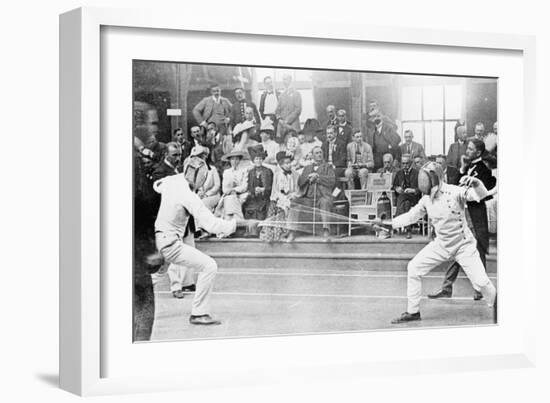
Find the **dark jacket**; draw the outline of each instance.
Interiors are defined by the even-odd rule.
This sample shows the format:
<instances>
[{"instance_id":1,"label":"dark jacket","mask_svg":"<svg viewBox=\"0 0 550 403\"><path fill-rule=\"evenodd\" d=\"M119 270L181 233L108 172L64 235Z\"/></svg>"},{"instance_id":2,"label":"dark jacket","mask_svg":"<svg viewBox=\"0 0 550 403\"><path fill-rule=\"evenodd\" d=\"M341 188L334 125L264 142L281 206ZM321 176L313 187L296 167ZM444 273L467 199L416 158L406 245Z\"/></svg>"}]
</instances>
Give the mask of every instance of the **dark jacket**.
<instances>
[{"instance_id":1,"label":"dark jacket","mask_svg":"<svg viewBox=\"0 0 550 403\"><path fill-rule=\"evenodd\" d=\"M375 168L377 169L383 166L383 163L382 159L384 154L388 153L392 154L394 160L400 161L401 154L399 144L401 140L395 129L390 125L384 123L381 128L381 133L377 129L372 132L372 142L371 144L373 149Z\"/></svg>"},{"instance_id":2,"label":"dark jacket","mask_svg":"<svg viewBox=\"0 0 550 403\"><path fill-rule=\"evenodd\" d=\"M446 173L445 173L447 181L448 184L457 185L458 185L460 177L460 173L458 169L452 166L447 166Z\"/></svg>"},{"instance_id":3,"label":"dark jacket","mask_svg":"<svg viewBox=\"0 0 550 403\"><path fill-rule=\"evenodd\" d=\"M265 102L267 94L267 91L265 91L261 93L259 108L258 110L260 115L262 119L265 119L265 113L264 115L265 106ZM278 100L280 95L280 91L274 90L277 100Z\"/></svg>"},{"instance_id":4,"label":"dark jacket","mask_svg":"<svg viewBox=\"0 0 550 403\"><path fill-rule=\"evenodd\" d=\"M343 126L341 126L337 124L335 127L337 138L338 139L342 140L345 144L345 145L349 144L352 140L353 134L353 128L349 122L345 122L347 123Z\"/></svg>"},{"instance_id":5,"label":"dark jacket","mask_svg":"<svg viewBox=\"0 0 550 403\"><path fill-rule=\"evenodd\" d=\"M254 103L246 100L242 101L236 101L232 104L231 111L231 125L234 126L238 123L242 123L245 119L244 112L246 107L251 107L253 110L254 118L258 127L261 123L260 115L256 106Z\"/></svg>"},{"instance_id":6,"label":"dark jacket","mask_svg":"<svg viewBox=\"0 0 550 403\"><path fill-rule=\"evenodd\" d=\"M450 145L447 156L447 164L456 168L460 167L461 156L466 154L467 143L466 141L462 144L456 142Z\"/></svg>"},{"instance_id":7,"label":"dark jacket","mask_svg":"<svg viewBox=\"0 0 550 403\"><path fill-rule=\"evenodd\" d=\"M343 141L337 138L336 141L336 145L335 149L332 154L332 162L335 168L343 168L347 167L347 144ZM324 141L321 147L323 151L324 160L328 162L329 152L329 145L328 141Z\"/></svg>"},{"instance_id":8,"label":"dark jacket","mask_svg":"<svg viewBox=\"0 0 550 403\"><path fill-rule=\"evenodd\" d=\"M164 177L174 175L180 171L175 168L171 167L163 160L155 165L152 172L152 181L155 182L156 180L164 178Z\"/></svg>"},{"instance_id":9,"label":"dark jacket","mask_svg":"<svg viewBox=\"0 0 550 403\"><path fill-rule=\"evenodd\" d=\"M319 178L317 182L317 192L318 196L332 199L332 193L336 182L334 169L330 164L323 162L318 167L316 172L315 169L315 163L304 167L302 174L298 177L298 186L303 197L307 195L309 187L312 186L308 181L308 177L311 173L315 172L319 174Z\"/></svg>"},{"instance_id":10,"label":"dark jacket","mask_svg":"<svg viewBox=\"0 0 550 403\"><path fill-rule=\"evenodd\" d=\"M404 191L407 188L412 188L416 190L415 196L420 196L420 192L418 188L418 172L415 168L411 168L408 177L407 176L404 169L400 169L395 174L393 180L393 189L398 187L402 187Z\"/></svg>"}]
</instances>

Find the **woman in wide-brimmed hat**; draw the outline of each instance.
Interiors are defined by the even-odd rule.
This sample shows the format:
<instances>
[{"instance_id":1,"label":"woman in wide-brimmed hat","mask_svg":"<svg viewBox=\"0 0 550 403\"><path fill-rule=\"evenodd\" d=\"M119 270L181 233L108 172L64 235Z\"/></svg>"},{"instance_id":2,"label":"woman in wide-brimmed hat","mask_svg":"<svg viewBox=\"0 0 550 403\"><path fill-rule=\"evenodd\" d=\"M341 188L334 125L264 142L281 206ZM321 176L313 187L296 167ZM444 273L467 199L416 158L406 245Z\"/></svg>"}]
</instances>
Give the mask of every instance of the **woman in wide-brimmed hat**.
<instances>
[{"instance_id":1,"label":"woman in wide-brimmed hat","mask_svg":"<svg viewBox=\"0 0 550 403\"><path fill-rule=\"evenodd\" d=\"M263 220L266 218L271 194L271 190L273 179L273 175L272 170L262 165L267 155L262 145L260 144L248 149L249 154L253 162L253 166L248 173L248 197L243 207L244 211L244 218Z\"/></svg>"},{"instance_id":2,"label":"woman in wide-brimmed hat","mask_svg":"<svg viewBox=\"0 0 550 403\"><path fill-rule=\"evenodd\" d=\"M233 150L247 150L248 147L258 144L258 142L250 138L250 133L255 130L255 124L251 121L245 121L235 125L232 132L233 140Z\"/></svg>"},{"instance_id":3,"label":"woman in wide-brimmed hat","mask_svg":"<svg viewBox=\"0 0 550 403\"><path fill-rule=\"evenodd\" d=\"M288 235L288 230L286 222L291 202L298 194L298 173L292 167L293 158L291 154L285 151L281 151L277 154L278 168L274 175L268 213L268 217L265 222L266 224L262 229L260 233L260 239L267 242L278 242Z\"/></svg>"},{"instance_id":4,"label":"woman in wide-brimmed hat","mask_svg":"<svg viewBox=\"0 0 550 403\"><path fill-rule=\"evenodd\" d=\"M317 138L323 133L323 129L321 127L319 123L316 119L308 119L304 125L304 129L299 132L299 138L303 138L303 141L300 142L299 149L299 153L301 157L298 164L302 167L304 167L312 164L313 162L312 152L313 148L322 146L322 142Z\"/></svg>"},{"instance_id":5,"label":"woman in wide-brimmed hat","mask_svg":"<svg viewBox=\"0 0 550 403\"><path fill-rule=\"evenodd\" d=\"M242 150L234 150L223 156L222 160L230 163L230 167L225 170L223 174L222 187L222 197L216 208L216 215L225 218L231 218L233 217L242 219L244 217L242 209L242 205L248 196L248 168L241 162L248 154Z\"/></svg>"}]
</instances>

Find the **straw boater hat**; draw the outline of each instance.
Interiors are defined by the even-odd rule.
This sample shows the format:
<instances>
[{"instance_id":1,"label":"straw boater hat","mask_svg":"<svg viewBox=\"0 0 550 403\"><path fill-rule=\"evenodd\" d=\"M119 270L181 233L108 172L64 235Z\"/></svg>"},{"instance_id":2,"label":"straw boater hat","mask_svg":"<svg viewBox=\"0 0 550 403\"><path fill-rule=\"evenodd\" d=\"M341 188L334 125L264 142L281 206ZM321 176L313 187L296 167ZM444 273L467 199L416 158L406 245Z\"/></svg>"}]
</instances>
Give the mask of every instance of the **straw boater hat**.
<instances>
[{"instance_id":1,"label":"straw boater hat","mask_svg":"<svg viewBox=\"0 0 550 403\"><path fill-rule=\"evenodd\" d=\"M210 151L208 148L201 145L197 145L193 147L190 153L190 155L191 157L196 156L203 154L204 154L208 155Z\"/></svg>"},{"instance_id":2,"label":"straw boater hat","mask_svg":"<svg viewBox=\"0 0 550 403\"><path fill-rule=\"evenodd\" d=\"M250 121L244 121L244 122L236 124L233 129L233 134L234 136L239 134L245 131L255 127L254 123Z\"/></svg>"},{"instance_id":3,"label":"straw boater hat","mask_svg":"<svg viewBox=\"0 0 550 403\"><path fill-rule=\"evenodd\" d=\"M240 150L233 150L227 154L223 156L222 156L221 160L225 162L230 161L228 160L232 157L239 157L242 159L244 159L247 155L248 154L244 151Z\"/></svg>"},{"instance_id":4,"label":"straw boater hat","mask_svg":"<svg viewBox=\"0 0 550 403\"><path fill-rule=\"evenodd\" d=\"M248 152L250 156L250 159L253 160L257 157L260 157L264 159L267 157L267 152L266 152L261 144L259 144L254 146L248 147Z\"/></svg>"}]
</instances>

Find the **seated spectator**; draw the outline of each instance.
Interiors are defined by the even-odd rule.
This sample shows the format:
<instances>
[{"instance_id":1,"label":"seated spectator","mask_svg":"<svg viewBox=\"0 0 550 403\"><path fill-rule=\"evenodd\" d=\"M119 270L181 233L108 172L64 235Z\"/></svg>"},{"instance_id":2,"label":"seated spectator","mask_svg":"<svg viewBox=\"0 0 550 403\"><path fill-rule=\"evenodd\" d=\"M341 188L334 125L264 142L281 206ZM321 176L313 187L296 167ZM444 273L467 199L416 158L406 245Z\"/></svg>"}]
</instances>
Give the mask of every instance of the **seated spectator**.
<instances>
[{"instance_id":1,"label":"seated spectator","mask_svg":"<svg viewBox=\"0 0 550 403\"><path fill-rule=\"evenodd\" d=\"M374 162L372 148L367 142L363 141L363 135L361 131L355 131L352 142L347 145L347 168L345 171L345 176L348 180L348 189L355 189L354 178L359 177L360 181L361 189L366 189L367 181L367 176L370 170L374 169Z\"/></svg>"},{"instance_id":2,"label":"seated spectator","mask_svg":"<svg viewBox=\"0 0 550 403\"><path fill-rule=\"evenodd\" d=\"M482 122L478 122L475 124L473 137L478 139L484 141L484 140L486 136L484 123Z\"/></svg>"},{"instance_id":3,"label":"seated spectator","mask_svg":"<svg viewBox=\"0 0 550 403\"><path fill-rule=\"evenodd\" d=\"M393 188L397 195L397 203L396 214L397 216L408 212L418 201L420 196L420 192L418 188L418 171L412 167L411 155L406 154L402 156L401 165L401 169L395 174L393 182ZM409 225L406 229L407 239L411 239L411 228Z\"/></svg>"},{"instance_id":4,"label":"seated spectator","mask_svg":"<svg viewBox=\"0 0 550 403\"><path fill-rule=\"evenodd\" d=\"M263 166L264 160L267 154L261 144L250 148L248 151L254 166L248 171L248 196L243 206L245 219L249 219L264 220L267 216L267 212L271 195L273 179L273 173L271 169ZM249 234L253 236L258 234Z\"/></svg>"},{"instance_id":5,"label":"seated spectator","mask_svg":"<svg viewBox=\"0 0 550 403\"><path fill-rule=\"evenodd\" d=\"M376 171L378 173L391 173L393 178L398 169L395 167L393 158L392 154L388 153L385 153L383 157L383 166Z\"/></svg>"},{"instance_id":6,"label":"seated spectator","mask_svg":"<svg viewBox=\"0 0 550 403\"><path fill-rule=\"evenodd\" d=\"M413 166L417 171L425 164L425 160L423 157L417 156L413 158Z\"/></svg>"},{"instance_id":7,"label":"seated spectator","mask_svg":"<svg viewBox=\"0 0 550 403\"><path fill-rule=\"evenodd\" d=\"M308 119L304 128L300 133L298 137L300 142L299 147L299 151L301 159L299 161L299 166L304 167L313 164L313 159L312 152L313 148L322 146L322 142L317 139L316 137L322 130L313 123L311 124L307 124L314 119Z\"/></svg>"},{"instance_id":8,"label":"seated spectator","mask_svg":"<svg viewBox=\"0 0 550 403\"><path fill-rule=\"evenodd\" d=\"M218 131L215 122L209 122L207 130L207 140L210 144L209 151L209 157L207 161L216 168L218 172L218 176L221 176L226 165L226 164L222 159L223 156L231 151L232 147L231 139L231 135L223 135ZM230 145L225 142L225 138L228 138Z\"/></svg>"},{"instance_id":9,"label":"seated spectator","mask_svg":"<svg viewBox=\"0 0 550 403\"><path fill-rule=\"evenodd\" d=\"M484 140L487 154L495 158L497 157L498 134L498 122L493 123L493 132L492 132L488 134L487 135Z\"/></svg>"},{"instance_id":10,"label":"seated spectator","mask_svg":"<svg viewBox=\"0 0 550 403\"><path fill-rule=\"evenodd\" d=\"M288 231L285 226L279 224L286 222L290 208L291 201L298 197L298 179L299 175L292 167L293 157L288 152L280 151L277 155L278 169L275 171L270 199L271 201L268 213L268 220L276 222L278 225L263 227L260 233L260 239L267 242L278 242L288 235Z\"/></svg>"},{"instance_id":11,"label":"seated spectator","mask_svg":"<svg viewBox=\"0 0 550 403\"><path fill-rule=\"evenodd\" d=\"M443 171L443 179L445 183L453 185L459 185L460 174L458 169L454 167L447 165L446 158L444 155L438 155L435 159L436 164L440 165Z\"/></svg>"},{"instance_id":12,"label":"seated spectator","mask_svg":"<svg viewBox=\"0 0 550 403\"><path fill-rule=\"evenodd\" d=\"M277 165L276 158L277 153L279 152L281 147L278 143L273 140L275 133L274 127L269 119L263 122L260 130L260 134L261 144L266 155L264 162L264 165L274 171ZM251 158L252 162L253 160L252 156Z\"/></svg>"},{"instance_id":13,"label":"seated spectator","mask_svg":"<svg viewBox=\"0 0 550 403\"><path fill-rule=\"evenodd\" d=\"M290 161L291 166L294 170L298 169L298 160L300 159L300 155L298 145L299 147L299 142L298 137L289 137L286 142L284 150L289 157L291 157L291 163ZM280 163L278 160L278 164L280 168ZM277 155L281 154L279 152Z\"/></svg>"},{"instance_id":14,"label":"seated spectator","mask_svg":"<svg viewBox=\"0 0 550 403\"><path fill-rule=\"evenodd\" d=\"M216 215L225 219L236 218L243 219L244 217L242 209L242 205L248 196L248 170L246 164L243 163L243 160L248 154L241 150L234 150L223 157L223 161L229 161L230 167L225 170L223 174L222 187L222 196L216 208Z\"/></svg>"},{"instance_id":15,"label":"seated spectator","mask_svg":"<svg viewBox=\"0 0 550 403\"><path fill-rule=\"evenodd\" d=\"M337 178L343 177L347 166L347 160L346 143L341 139L336 136L336 130L334 126L328 126L326 130L326 140L322 143L323 156L325 161L333 166L335 174Z\"/></svg>"},{"instance_id":16,"label":"seated spectator","mask_svg":"<svg viewBox=\"0 0 550 403\"><path fill-rule=\"evenodd\" d=\"M178 143L180 146L182 151L182 155L181 160L184 161L189 155L194 145L193 142L187 139L182 128L176 128L173 132L172 138L172 142Z\"/></svg>"},{"instance_id":17,"label":"seated spectator","mask_svg":"<svg viewBox=\"0 0 550 403\"><path fill-rule=\"evenodd\" d=\"M258 129L261 121L256 105L253 102L246 100L246 94L244 88L238 87L234 91L236 102L232 104L231 109L231 123L233 126L246 120L250 120L256 125L256 129ZM259 140L259 138L254 138L254 134L250 133L250 137L256 140Z\"/></svg>"},{"instance_id":18,"label":"seated spectator","mask_svg":"<svg viewBox=\"0 0 550 403\"><path fill-rule=\"evenodd\" d=\"M198 188L194 190L201 199L207 208L211 211L213 211L217 205L220 199L221 180L216 168L207 163L209 152L208 148L201 146L195 146L192 150L189 158L184 161L183 168L183 172L187 174L190 168L190 165L194 159L198 159L207 166L207 174L203 184Z\"/></svg>"},{"instance_id":19,"label":"seated spectator","mask_svg":"<svg viewBox=\"0 0 550 403\"><path fill-rule=\"evenodd\" d=\"M153 182L164 177L177 174L181 172L180 167L182 152L181 148L179 144L174 142L171 142L166 145L166 151L164 159L156 164L153 169L152 174L152 178Z\"/></svg>"},{"instance_id":20,"label":"seated spectator","mask_svg":"<svg viewBox=\"0 0 550 403\"><path fill-rule=\"evenodd\" d=\"M244 121L246 122L236 124L232 133L233 137L233 150L242 151L247 151L248 147L251 147L257 144L257 142L249 137L249 131L255 130L255 126L253 122L249 121Z\"/></svg>"},{"instance_id":21,"label":"seated spectator","mask_svg":"<svg viewBox=\"0 0 550 403\"><path fill-rule=\"evenodd\" d=\"M456 168L460 168L461 157L466 154L467 144L466 140L467 138L467 133L466 126L458 126L456 129L457 141L449 146L447 157L447 164Z\"/></svg>"},{"instance_id":22,"label":"seated spectator","mask_svg":"<svg viewBox=\"0 0 550 403\"><path fill-rule=\"evenodd\" d=\"M295 239L296 231L301 231L310 232L311 225L302 223L312 222L316 220L316 210L319 210L321 222L323 227L323 236L325 240L329 240L330 234L330 214L333 204L333 197L332 193L335 185L335 176L333 167L323 160L323 152L321 147L317 146L312 149L313 163L305 167L298 179L298 187L302 196L295 199L292 203L288 219L289 226L291 230L287 239L289 243Z\"/></svg>"},{"instance_id":23,"label":"seated spectator","mask_svg":"<svg viewBox=\"0 0 550 403\"><path fill-rule=\"evenodd\" d=\"M420 156L423 160L426 156L425 155L424 148L421 144L413 141L414 134L412 130L409 129L404 131L404 142L399 146L400 148L401 154L409 154L413 159Z\"/></svg>"},{"instance_id":24,"label":"seated spectator","mask_svg":"<svg viewBox=\"0 0 550 403\"><path fill-rule=\"evenodd\" d=\"M339 109L336 116L338 122L336 128L336 137L346 145L352 141L353 128L347 119L347 112L343 109Z\"/></svg>"}]
</instances>

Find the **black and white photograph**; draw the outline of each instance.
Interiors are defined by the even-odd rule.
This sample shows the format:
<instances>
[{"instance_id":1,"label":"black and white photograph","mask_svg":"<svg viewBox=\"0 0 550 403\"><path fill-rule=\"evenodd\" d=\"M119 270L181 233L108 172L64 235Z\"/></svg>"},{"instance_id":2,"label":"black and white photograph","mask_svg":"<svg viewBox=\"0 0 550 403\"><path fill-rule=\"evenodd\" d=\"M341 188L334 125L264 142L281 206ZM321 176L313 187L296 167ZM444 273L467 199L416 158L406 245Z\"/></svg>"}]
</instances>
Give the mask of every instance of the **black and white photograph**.
<instances>
[{"instance_id":1,"label":"black and white photograph","mask_svg":"<svg viewBox=\"0 0 550 403\"><path fill-rule=\"evenodd\" d=\"M274 336L491 325L497 324L497 155L498 131L497 78L294 68L203 64L162 61L133 60L133 134L127 138L134 155L134 187L133 342Z\"/></svg>"}]
</instances>

